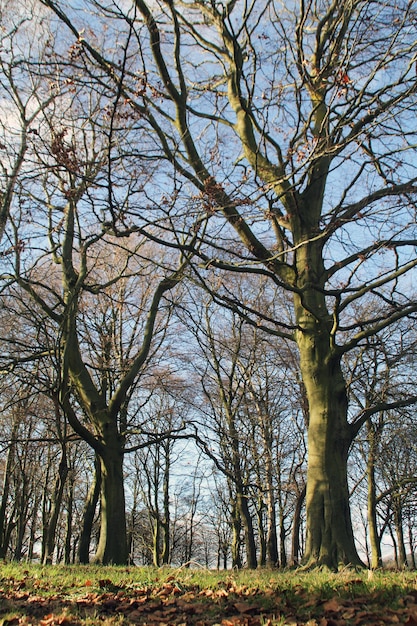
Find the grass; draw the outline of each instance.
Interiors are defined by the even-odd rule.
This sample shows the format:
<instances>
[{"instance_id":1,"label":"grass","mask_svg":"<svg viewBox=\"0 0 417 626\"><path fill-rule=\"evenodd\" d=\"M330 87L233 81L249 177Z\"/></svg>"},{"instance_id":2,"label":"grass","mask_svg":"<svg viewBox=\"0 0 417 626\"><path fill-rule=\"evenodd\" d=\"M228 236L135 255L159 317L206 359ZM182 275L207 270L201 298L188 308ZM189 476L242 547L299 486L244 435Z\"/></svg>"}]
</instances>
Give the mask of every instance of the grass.
<instances>
[{"instance_id":1,"label":"grass","mask_svg":"<svg viewBox=\"0 0 417 626\"><path fill-rule=\"evenodd\" d=\"M417 626L417 574L413 572L378 571L369 573L346 570L336 574L323 571L300 572L296 571L250 570L218 572L201 569L82 566L46 566L5 563L0 565L0 626L34 625L45 626L66 625L70 624L88 626L96 624L112 626L131 624L156 625L167 624L186 626L210 626L216 624L223 626L267 626L336 624L342 626L353 624L403 624Z\"/></svg>"}]
</instances>

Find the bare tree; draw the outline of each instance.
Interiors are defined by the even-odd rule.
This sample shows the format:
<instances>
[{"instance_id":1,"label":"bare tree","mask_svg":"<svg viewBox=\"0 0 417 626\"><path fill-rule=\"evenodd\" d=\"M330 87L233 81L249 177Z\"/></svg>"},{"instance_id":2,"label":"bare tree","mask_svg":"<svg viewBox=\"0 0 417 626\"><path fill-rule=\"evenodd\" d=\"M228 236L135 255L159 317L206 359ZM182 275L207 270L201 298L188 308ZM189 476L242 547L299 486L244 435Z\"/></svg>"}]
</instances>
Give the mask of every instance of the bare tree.
<instances>
[{"instance_id":1,"label":"bare tree","mask_svg":"<svg viewBox=\"0 0 417 626\"><path fill-rule=\"evenodd\" d=\"M309 409L308 446L306 566L325 565L336 569L340 563L360 565L351 522L346 464L351 444L375 407L367 409L352 423L348 418L348 398L341 358L380 330L417 311L417 304L410 276L415 270L415 195L417 188L415 165L416 130L412 115L417 87L414 1L315 0L286 4L280 1L210 3L205 1L147 3L143 0L101 8L92 0L86 3L92 32L88 33L88 13L79 14L77 3L43 0L72 38L72 80L92 91L106 89L118 104L118 114L138 116L142 145L131 145L136 154L159 160L152 190L153 219L144 219L141 207L112 203L112 229L120 233L134 224L138 230L195 254L194 274L224 305L234 308L251 323L266 327L272 334L296 343ZM270 292L280 299L292 298L292 308L282 319L271 318L224 283L216 270L263 275L268 279ZM161 184L177 192L176 201L156 202ZM361 306L361 299L372 292L382 305L373 311ZM196 235L193 247L187 237L191 230ZM154 234L155 217L163 228ZM97 35L105 21L102 39Z\"/></svg>"},{"instance_id":2,"label":"bare tree","mask_svg":"<svg viewBox=\"0 0 417 626\"><path fill-rule=\"evenodd\" d=\"M165 293L177 285L182 273L167 255L163 258L151 243L147 249L142 238L135 235L134 242L125 244L110 232L105 220L98 215L96 205L103 202L103 184L108 193L118 164L108 153L108 143L94 140L102 115L95 102L89 119L79 129L77 120L70 129L69 111L66 115L67 126L57 129L49 118L45 125L45 136L39 139L36 154L40 170L39 178L20 195L21 205L29 203L44 237L37 256L30 244L26 247L17 243L26 238L29 243L36 238L30 225L19 214L10 218L11 231L15 237L14 262L8 257L9 269L4 275L5 280L17 284L16 291L25 293L40 316L55 328L51 348L58 357L57 391L61 408L75 432L94 449L101 463L101 534L96 556L98 562L127 562L125 506L123 482L123 457L128 425L127 408L132 391L152 351L154 332L158 326L157 317ZM129 304L126 292L130 278L136 278L143 286L143 301L138 300L138 290ZM87 308L96 306L94 315L87 314ZM110 158L110 175L105 167ZM57 108L57 119L64 114ZM125 323L131 336L125 335ZM155 265L146 259L154 257Z\"/></svg>"}]
</instances>

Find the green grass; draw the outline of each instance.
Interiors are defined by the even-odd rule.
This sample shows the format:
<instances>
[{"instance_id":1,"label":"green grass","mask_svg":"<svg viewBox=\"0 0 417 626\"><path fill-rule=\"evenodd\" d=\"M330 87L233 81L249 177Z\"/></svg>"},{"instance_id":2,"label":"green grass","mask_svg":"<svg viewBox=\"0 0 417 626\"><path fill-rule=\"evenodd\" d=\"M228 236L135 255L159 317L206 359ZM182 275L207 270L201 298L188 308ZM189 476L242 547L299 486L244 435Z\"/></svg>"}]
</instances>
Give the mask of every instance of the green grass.
<instances>
[{"instance_id":1,"label":"green grass","mask_svg":"<svg viewBox=\"0 0 417 626\"><path fill-rule=\"evenodd\" d=\"M218 572L201 569L82 566L48 566L5 563L0 565L0 626L36 625L51 626L70 624L88 626L96 624L114 626L136 623L145 625L164 624L202 626L217 624L224 626L277 626L306 624L314 626L324 620L345 624L414 624L417 619L417 576L415 572L376 571L371 573L346 570L336 574L323 571L302 572L298 571L249 570Z\"/></svg>"}]
</instances>

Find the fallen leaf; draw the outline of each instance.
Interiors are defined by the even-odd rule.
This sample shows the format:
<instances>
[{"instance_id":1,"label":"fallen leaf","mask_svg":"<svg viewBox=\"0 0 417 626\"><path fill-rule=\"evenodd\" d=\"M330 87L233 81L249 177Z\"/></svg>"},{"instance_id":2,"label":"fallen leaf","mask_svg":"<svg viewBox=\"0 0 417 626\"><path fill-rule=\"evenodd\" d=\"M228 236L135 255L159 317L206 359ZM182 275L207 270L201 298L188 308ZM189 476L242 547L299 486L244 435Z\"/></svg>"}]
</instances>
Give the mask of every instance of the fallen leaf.
<instances>
[{"instance_id":1,"label":"fallen leaf","mask_svg":"<svg viewBox=\"0 0 417 626\"><path fill-rule=\"evenodd\" d=\"M143 614L144 616L143 610L136 610L138 609L126 613L126 617L129 621L130 622L135 622L143 619Z\"/></svg>"},{"instance_id":2,"label":"fallen leaf","mask_svg":"<svg viewBox=\"0 0 417 626\"><path fill-rule=\"evenodd\" d=\"M173 592L175 588L174 585L169 584L165 584L157 593L156 595L159 596L165 596L169 595Z\"/></svg>"},{"instance_id":3,"label":"fallen leaf","mask_svg":"<svg viewBox=\"0 0 417 626\"><path fill-rule=\"evenodd\" d=\"M417 604L417 590L411 590L407 592L407 594L404 599L405 601Z\"/></svg>"},{"instance_id":4,"label":"fallen leaf","mask_svg":"<svg viewBox=\"0 0 417 626\"><path fill-rule=\"evenodd\" d=\"M260 607L256 605L250 604L246 602L237 602L233 604L233 605L239 613L249 613L258 612L260 609Z\"/></svg>"},{"instance_id":5,"label":"fallen leaf","mask_svg":"<svg viewBox=\"0 0 417 626\"><path fill-rule=\"evenodd\" d=\"M175 576L173 575L169 576L168 576L165 582L167 582L167 583L172 581L175 580Z\"/></svg>"},{"instance_id":6,"label":"fallen leaf","mask_svg":"<svg viewBox=\"0 0 417 626\"><path fill-rule=\"evenodd\" d=\"M325 611L336 612L340 612L343 608L343 607L340 603L340 602L337 598L333 598L323 604L323 608Z\"/></svg>"},{"instance_id":7,"label":"fallen leaf","mask_svg":"<svg viewBox=\"0 0 417 626\"><path fill-rule=\"evenodd\" d=\"M110 598L111 599L107 599L102 602L102 607L110 611L114 610L118 605L118 604L117 600Z\"/></svg>"},{"instance_id":8,"label":"fallen leaf","mask_svg":"<svg viewBox=\"0 0 417 626\"><path fill-rule=\"evenodd\" d=\"M60 615L50 614L43 619L39 621L39 626L59 626L67 624L68 625L73 623L73 621L68 615L64 614Z\"/></svg>"}]
</instances>

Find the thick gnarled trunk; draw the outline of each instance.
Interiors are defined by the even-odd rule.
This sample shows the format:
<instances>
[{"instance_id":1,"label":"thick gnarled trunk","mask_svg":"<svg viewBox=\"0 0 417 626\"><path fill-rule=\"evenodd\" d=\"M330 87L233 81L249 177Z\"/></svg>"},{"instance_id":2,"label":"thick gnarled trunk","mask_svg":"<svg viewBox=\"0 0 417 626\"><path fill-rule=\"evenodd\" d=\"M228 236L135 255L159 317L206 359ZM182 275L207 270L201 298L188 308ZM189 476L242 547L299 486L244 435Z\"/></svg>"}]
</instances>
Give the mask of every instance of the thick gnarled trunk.
<instances>
[{"instance_id":1,"label":"thick gnarled trunk","mask_svg":"<svg viewBox=\"0 0 417 626\"><path fill-rule=\"evenodd\" d=\"M306 505L307 509L307 530L305 560L306 564L323 565L333 569L337 568L339 564L361 564L355 548L351 522L348 489L346 472L347 460L346 441L337 426L332 433L332 428L325 424L319 416L311 418L309 438L312 442L309 449L309 461L308 465Z\"/></svg>"},{"instance_id":2,"label":"thick gnarled trunk","mask_svg":"<svg viewBox=\"0 0 417 626\"><path fill-rule=\"evenodd\" d=\"M355 546L351 521L347 475L347 460L352 437L347 417L347 401L345 385L339 358L330 347L330 335L324 323L320 329L317 319L314 323L314 332L310 332L307 324L299 334L298 340L301 368L309 405L307 490L306 497L307 531L305 559L305 565L324 566L335 569L341 564L362 565Z\"/></svg>"},{"instance_id":3,"label":"thick gnarled trunk","mask_svg":"<svg viewBox=\"0 0 417 626\"><path fill-rule=\"evenodd\" d=\"M124 487L123 470L123 447L115 445L114 441L98 454L100 460L101 468L101 490L100 535L95 558L95 563L106 564L126 564L128 560L128 553Z\"/></svg>"}]
</instances>

